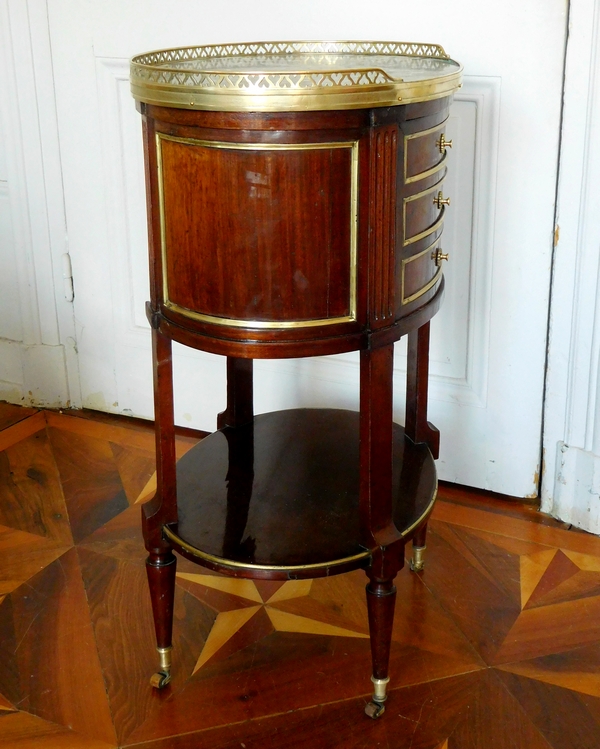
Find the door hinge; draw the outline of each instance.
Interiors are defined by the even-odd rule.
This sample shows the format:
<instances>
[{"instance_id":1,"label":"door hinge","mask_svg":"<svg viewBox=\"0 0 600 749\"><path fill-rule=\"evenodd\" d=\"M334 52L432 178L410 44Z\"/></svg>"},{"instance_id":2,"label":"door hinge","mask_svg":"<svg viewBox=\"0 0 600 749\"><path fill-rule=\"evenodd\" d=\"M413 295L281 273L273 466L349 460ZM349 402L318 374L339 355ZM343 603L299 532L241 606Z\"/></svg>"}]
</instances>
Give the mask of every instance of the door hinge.
<instances>
[{"instance_id":1,"label":"door hinge","mask_svg":"<svg viewBox=\"0 0 600 749\"><path fill-rule=\"evenodd\" d=\"M74 298L74 291L71 260L69 252L62 255L62 269L64 293L65 299L69 302L73 302Z\"/></svg>"}]
</instances>

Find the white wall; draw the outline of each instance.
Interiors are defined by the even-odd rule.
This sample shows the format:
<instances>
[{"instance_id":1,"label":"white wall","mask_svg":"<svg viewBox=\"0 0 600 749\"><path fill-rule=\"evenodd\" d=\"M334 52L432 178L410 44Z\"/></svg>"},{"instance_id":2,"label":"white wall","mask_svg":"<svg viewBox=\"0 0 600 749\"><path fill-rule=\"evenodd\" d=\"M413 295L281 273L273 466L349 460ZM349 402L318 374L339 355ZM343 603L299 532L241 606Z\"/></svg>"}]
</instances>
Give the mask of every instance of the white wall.
<instances>
[{"instance_id":1,"label":"white wall","mask_svg":"<svg viewBox=\"0 0 600 749\"><path fill-rule=\"evenodd\" d=\"M592 0L572 0L565 88L565 100L557 213L559 236L555 251L551 307L544 431L545 467L542 489L542 509L576 526L600 534L600 320L600 201L599 197L600 173L600 2Z\"/></svg>"}]
</instances>

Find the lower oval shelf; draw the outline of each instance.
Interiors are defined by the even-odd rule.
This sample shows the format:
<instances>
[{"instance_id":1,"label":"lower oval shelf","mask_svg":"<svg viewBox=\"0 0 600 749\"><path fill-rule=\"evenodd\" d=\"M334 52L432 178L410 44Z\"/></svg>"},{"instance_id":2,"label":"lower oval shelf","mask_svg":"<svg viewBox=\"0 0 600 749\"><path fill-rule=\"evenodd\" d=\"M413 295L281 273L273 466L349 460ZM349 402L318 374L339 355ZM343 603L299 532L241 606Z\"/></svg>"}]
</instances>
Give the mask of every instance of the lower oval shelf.
<instances>
[{"instance_id":1,"label":"lower oval shelf","mask_svg":"<svg viewBox=\"0 0 600 749\"><path fill-rule=\"evenodd\" d=\"M165 535L176 549L189 558L215 570L233 572L239 576L280 579L323 576L367 566L372 552L361 544L359 517L359 414L351 411L327 409L295 409L258 415L251 424L235 428L227 427L208 436L179 460L177 467L178 525L164 528ZM402 427L394 424L394 464L393 477L394 521L400 533L409 538L431 511L437 490L435 465L428 447L423 444L416 445L406 438Z\"/></svg>"}]
</instances>

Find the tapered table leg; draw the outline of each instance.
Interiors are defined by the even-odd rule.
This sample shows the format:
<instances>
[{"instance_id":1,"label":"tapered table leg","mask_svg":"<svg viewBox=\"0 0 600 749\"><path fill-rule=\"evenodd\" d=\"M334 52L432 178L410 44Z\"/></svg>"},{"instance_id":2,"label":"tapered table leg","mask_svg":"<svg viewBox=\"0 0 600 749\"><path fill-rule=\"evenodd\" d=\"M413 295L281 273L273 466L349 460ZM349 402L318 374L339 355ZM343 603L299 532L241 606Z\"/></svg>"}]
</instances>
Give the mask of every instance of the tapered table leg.
<instances>
[{"instance_id":1,"label":"tapered table leg","mask_svg":"<svg viewBox=\"0 0 600 749\"><path fill-rule=\"evenodd\" d=\"M176 559L163 535L163 526L177 521L174 416L173 408L172 355L171 341L154 328L152 332L153 346L155 416L157 426L156 435L157 489L155 496L142 507L142 524L145 544L149 554L146 565L153 611L159 658L159 669L151 678L151 684L158 689L166 686L171 678L171 661L173 608L175 585Z\"/></svg>"},{"instance_id":2,"label":"tapered table leg","mask_svg":"<svg viewBox=\"0 0 600 749\"><path fill-rule=\"evenodd\" d=\"M373 669L372 681L374 685L374 689L371 702L366 706L365 711L369 717L376 718L383 714L387 697L387 685L389 681L389 664L392 632L396 594L396 589L392 580L382 581L371 579L366 588Z\"/></svg>"},{"instance_id":3,"label":"tapered table leg","mask_svg":"<svg viewBox=\"0 0 600 749\"><path fill-rule=\"evenodd\" d=\"M396 590L392 582L403 563L404 543L393 522L392 480L393 440L392 429L393 407L393 344L361 352L360 451L360 498L361 522L366 544L378 545L367 573L370 581L367 587L367 597L373 669L374 694L365 711L373 719L383 714L389 677L388 670Z\"/></svg>"},{"instance_id":4,"label":"tapered table leg","mask_svg":"<svg viewBox=\"0 0 600 749\"><path fill-rule=\"evenodd\" d=\"M151 678L151 685L160 689L167 685L171 679L171 660L173 613L176 573L176 558L171 551L161 555L150 554L146 562L146 567L150 591L156 636L157 648L159 656L159 669Z\"/></svg>"}]
</instances>

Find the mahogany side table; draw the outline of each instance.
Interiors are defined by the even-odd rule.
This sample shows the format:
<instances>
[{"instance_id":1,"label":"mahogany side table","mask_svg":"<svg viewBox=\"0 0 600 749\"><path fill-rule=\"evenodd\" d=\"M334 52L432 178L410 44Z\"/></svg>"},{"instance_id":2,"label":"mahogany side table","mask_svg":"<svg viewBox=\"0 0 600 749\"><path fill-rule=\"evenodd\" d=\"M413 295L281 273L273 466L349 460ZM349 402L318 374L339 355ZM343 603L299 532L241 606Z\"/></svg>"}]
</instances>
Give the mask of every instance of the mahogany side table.
<instances>
[{"instance_id":1,"label":"mahogany side table","mask_svg":"<svg viewBox=\"0 0 600 749\"><path fill-rule=\"evenodd\" d=\"M405 544L412 539L412 570L422 570L426 527L436 497L439 433L427 420L429 322L440 306L443 290L441 234L449 199L443 195L448 142L444 133L452 95L460 85L462 68L437 45L387 42L276 42L209 46L159 51L137 56L131 62L131 85L143 122L149 225L151 299L146 308L152 329L157 459L157 493L143 508L143 528L160 666L151 683L159 689L169 683L176 560L173 551L213 570L238 577L282 580L318 577L365 568L374 689L366 714L377 718L384 710L395 599L394 578L403 565ZM311 357L359 350L360 354L360 410L296 409L253 415L253 362L255 358ZM171 341L227 357L227 407L218 417L218 429L175 464ZM404 428L392 422L393 346L405 334L408 338L407 408Z\"/></svg>"}]
</instances>

